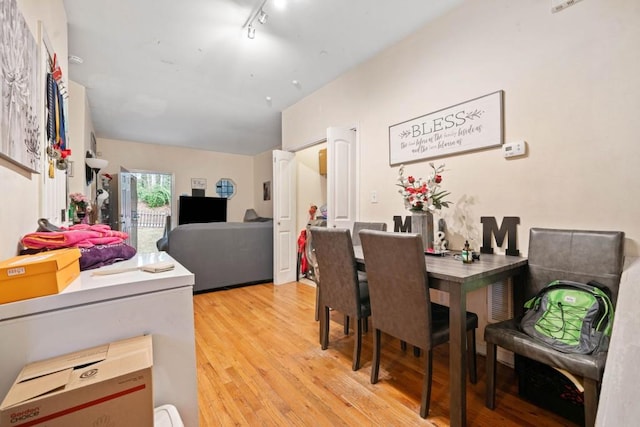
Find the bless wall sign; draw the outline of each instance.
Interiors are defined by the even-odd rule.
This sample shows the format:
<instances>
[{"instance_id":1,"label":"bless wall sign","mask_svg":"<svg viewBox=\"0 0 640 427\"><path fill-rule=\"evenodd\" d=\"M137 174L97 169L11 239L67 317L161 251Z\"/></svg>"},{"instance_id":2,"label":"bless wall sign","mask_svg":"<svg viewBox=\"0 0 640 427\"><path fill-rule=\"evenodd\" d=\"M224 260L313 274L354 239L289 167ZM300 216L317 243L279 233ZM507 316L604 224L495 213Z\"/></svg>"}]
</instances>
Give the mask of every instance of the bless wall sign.
<instances>
[{"instance_id":1,"label":"bless wall sign","mask_svg":"<svg viewBox=\"0 0 640 427\"><path fill-rule=\"evenodd\" d=\"M390 165L394 165L419 160L445 156L456 153L498 146L503 143L503 91L498 91L493 93L433 112L426 115L393 125L389 127Z\"/></svg>"}]
</instances>

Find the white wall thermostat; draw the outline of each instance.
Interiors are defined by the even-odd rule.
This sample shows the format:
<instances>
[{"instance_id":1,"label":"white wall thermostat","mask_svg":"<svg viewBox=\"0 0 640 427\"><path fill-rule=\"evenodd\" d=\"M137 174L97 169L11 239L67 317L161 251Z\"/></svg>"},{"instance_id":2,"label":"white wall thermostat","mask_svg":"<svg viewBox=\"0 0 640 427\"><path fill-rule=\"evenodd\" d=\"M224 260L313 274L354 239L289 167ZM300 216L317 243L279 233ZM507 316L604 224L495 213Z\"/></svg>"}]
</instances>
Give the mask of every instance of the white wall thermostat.
<instances>
[{"instance_id":1,"label":"white wall thermostat","mask_svg":"<svg viewBox=\"0 0 640 427\"><path fill-rule=\"evenodd\" d=\"M525 155L526 153L526 141L515 141L517 142L508 143L504 144L502 148L504 158L508 158Z\"/></svg>"}]
</instances>

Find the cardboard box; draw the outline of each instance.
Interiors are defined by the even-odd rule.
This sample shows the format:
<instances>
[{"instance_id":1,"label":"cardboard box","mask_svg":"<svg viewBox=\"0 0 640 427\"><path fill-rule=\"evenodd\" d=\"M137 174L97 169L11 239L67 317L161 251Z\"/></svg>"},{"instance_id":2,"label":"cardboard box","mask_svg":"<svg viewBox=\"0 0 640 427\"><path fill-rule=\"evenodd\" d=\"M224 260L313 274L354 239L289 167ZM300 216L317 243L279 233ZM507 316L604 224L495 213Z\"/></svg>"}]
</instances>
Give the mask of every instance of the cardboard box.
<instances>
[{"instance_id":1,"label":"cardboard box","mask_svg":"<svg viewBox=\"0 0 640 427\"><path fill-rule=\"evenodd\" d=\"M49 427L66 426L153 426L154 416L152 385L152 338L148 335L123 340L30 364L23 368L0 406L0 426L18 426L45 425Z\"/></svg>"},{"instance_id":2,"label":"cardboard box","mask_svg":"<svg viewBox=\"0 0 640 427\"><path fill-rule=\"evenodd\" d=\"M82 254L78 248L69 248L37 253L39 254L18 256L0 262L0 303L9 302L58 293L67 287L80 273L79 259Z\"/></svg>"}]
</instances>

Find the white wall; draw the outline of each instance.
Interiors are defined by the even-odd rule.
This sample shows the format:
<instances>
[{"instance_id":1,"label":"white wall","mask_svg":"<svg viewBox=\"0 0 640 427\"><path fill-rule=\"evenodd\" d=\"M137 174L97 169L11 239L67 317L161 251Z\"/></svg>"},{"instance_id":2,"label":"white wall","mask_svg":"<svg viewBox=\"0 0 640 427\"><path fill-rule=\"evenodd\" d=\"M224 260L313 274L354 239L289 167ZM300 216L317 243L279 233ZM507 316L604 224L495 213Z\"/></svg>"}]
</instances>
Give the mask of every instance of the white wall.
<instances>
[{"instance_id":1,"label":"white wall","mask_svg":"<svg viewBox=\"0 0 640 427\"><path fill-rule=\"evenodd\" d=\"M91 134L94 129L85 87L73 81L69 81L69 121L71 125L69 131L69 139L72 150L73 167L74 171L73 177L68 177L68 189L69 193L80 192L88 196L93 201L95 197L95 185L86 186L85 163L85 152L91 148Z\"/></svg>"},{"instance_id":2,"label":"white wall","mask_svg":"<svg viewBox=\"0 0 640 427\"><path fill-rule=\"evenodd\" d=\"M71 125L69 128L69 139L72 149L71 156L73 160L73 176L68 176L69 193L82 193L87 195L91 200L95 200L95 184L87 185L87 180L85 172L85 154L91 147L91 132L93 132L93 122L87 96L87 89L80 84L70 80L69 85L69 122Z\"/></svg>"},{"instance_id":3,"label":"white wall","mask_svg":"<svg viewBox=\"0 0 640 427\"><path fill-rule=\"evenodd\" d=\"M358 123L361 159L359 216L391 222L393 215L406 214L395 184L398 168L388 166L388 126L499 90L505 90L505 141L527 140L530 154L524 158L505 160L497 148L438 159L447 165L443 187L452 192L451 200L457 203L443 214L449 220L462 209L476 230L470 233L459 230L450 237L453 247L459 247L467 236L480 240L480 216L519 216L518 246L526 254L529 228L536 226L624 230L627 236L626 253L638 256L640 200L635 195L640 184L640 176L632 169L640 155L637 139L640 113L640 61L637 48L640 37L640 7L636 1L583 1L561 12L552 15L549 2L532 0L465 1L461 6L366 63L350 71L283 112L283 148L292 149L323 134L328 126ZM407 166L408 173L426 175L429 163L422 161ZM367 195L377 190L379 203L371 205Z\"/></svg>"},{"instance_id":4,"label":"white wall","mask_svg":"<svg viewBox=\"0 0 640 427\"><path fill-rule=\"evenodd\" d=\"M42 175L34 174L12 164L4 159L0 159L0 182L3 188L0 215L0 259L4 259L17 255L19 241L24 234L35 231L37 227L37 220L40 216L40 191ZM62 0L18 0L17 4L38 43L38 20L42 21L47 31L49 39L58 53L64 78L68 77L67 50L67 20ZM43 170L46 163L43 158ZM44 81L42 86L44 94Z\"/></svg>"},{"instance_id":5,"label":"white wall","mask_svg":"<svg viewBox=\"0 0 640 427\"><path fill-rule=\"evenodd\" d=\"M98 153L110 163L101 173L118 173L121 166L132 171L141 170L168 173L173 173L175 178L174 206L177 206L177 199L179 195L184 194L191 195L191 178L203 178L207 180L206 196L216 197L215 184L220 178L230 178L236 183L237 191L233 198L228 201L227 221L242 221L246 209L254 207L255 194L254 165L253 157L249 156L167 146L97 138ZM260 195L262 190L260 182Z\"/></svg>"},{"instance_id":6,"label":"white wall","mask_svg":"<svg viewBox=\"0 0 640 427\"><path fill-rule=\"evenodd\" d=\"M526 256L529 230L533 226L587 229L621 230L626 233L625 254L639 256L640 224L639 174L634 170L640 155L638 140L640 109L640 24L640 3L623 0L580 2L559 13L551 14L549 1L525 0L468 0L446 15L330 83L283 112L283 149L293 150L323 135L328 127L358 123L360 147L359 217L368 221L383 220L393 230L392 216L406 214L396 185L398 166L389 167L388 126L499 90L505 90L504 121L505 141L527 140L530 151L525 158L504 159L499 148L449 156L435 161L447 163L442 188L451 192L452 207L443 211L452 248L461 248L465 239L481 243L480 216L519 216L518 249ZM474 292L468 299L468 308L478 313L482 324L486 324L486 290ZM429 172L428 160L406 165L407 173L423 177ZM369 200L370 191L376 191L379 203L373 205ZM467 229L453 219L465 216Z\"/></svg>"}]
</instances>

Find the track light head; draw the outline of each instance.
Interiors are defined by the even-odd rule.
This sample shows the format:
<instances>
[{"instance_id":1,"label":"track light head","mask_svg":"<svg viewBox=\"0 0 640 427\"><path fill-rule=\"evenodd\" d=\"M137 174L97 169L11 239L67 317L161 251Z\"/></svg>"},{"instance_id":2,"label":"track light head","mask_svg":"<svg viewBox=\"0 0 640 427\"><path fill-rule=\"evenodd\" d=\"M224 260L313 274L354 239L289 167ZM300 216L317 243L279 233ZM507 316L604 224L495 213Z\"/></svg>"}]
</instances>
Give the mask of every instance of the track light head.
<instances>
[{"instance_id":1,"label":"track light head","mask_svg":"<svg viewBox=\"0 0 640 427\"><path fill-rule=\"evenodd\" d=\"M254 39L255 37L255 28L251 24L248 26L247 37L250 39Z\"/></svg>"},{"instance_id":2,"label":"track light head","mask_svg":"<svg viewBox=\"0 0 640 427\"><path fill-rule=\"evenodd\" d=\"M258 16L258 20L261 24L265 24L268 18L268 16L261 8Z\"/></svg>"}]
</instances>

